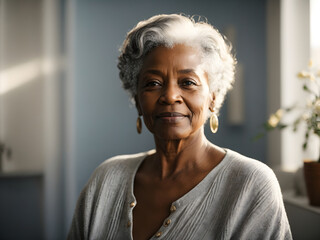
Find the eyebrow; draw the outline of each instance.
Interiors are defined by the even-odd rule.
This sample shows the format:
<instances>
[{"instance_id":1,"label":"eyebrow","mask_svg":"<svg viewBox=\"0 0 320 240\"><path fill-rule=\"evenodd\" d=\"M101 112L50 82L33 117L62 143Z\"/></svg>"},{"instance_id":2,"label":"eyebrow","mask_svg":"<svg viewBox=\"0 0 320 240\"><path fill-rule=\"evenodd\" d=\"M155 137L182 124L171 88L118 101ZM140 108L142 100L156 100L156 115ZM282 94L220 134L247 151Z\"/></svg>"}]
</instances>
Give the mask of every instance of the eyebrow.
<instances>
[{"instance_id":1,"label":"eyebrow","mask_svg":"<svg viewBox=\"0 0 320 240\"><path fill-rule=\"evenodd\" d=\"M158 70L154 69L149 69L145 71L144 70L143 74L150 73L160 75L162 75L162 72Z\"/></svg>"},{"instance_id":2,"label":"eyebrow","mask_svg":"<svg viewBox=\"0 0 320 240\"><path fill-rule=\"evenodd\" d=\"M193 69L181 69L183 70L178 70L178 73L185 74L192 73L196 75L197 75L195 70ZM156 75L160 75L164 74L160 71L155 69L149 69L144 72L143 73L143 74L147 73L158 74Z\"/></svg>"},{"instance_id":3,"label":"eyebrow","mask_svg":"<svg viewBox=\"0 0 320 240\"><path fill-rule=\"evenodd\" d=\"M194 69L184 69L180 70L177 72L185 74L190 73L196 74L197 75Z\"/></svg>"}]
</instances>

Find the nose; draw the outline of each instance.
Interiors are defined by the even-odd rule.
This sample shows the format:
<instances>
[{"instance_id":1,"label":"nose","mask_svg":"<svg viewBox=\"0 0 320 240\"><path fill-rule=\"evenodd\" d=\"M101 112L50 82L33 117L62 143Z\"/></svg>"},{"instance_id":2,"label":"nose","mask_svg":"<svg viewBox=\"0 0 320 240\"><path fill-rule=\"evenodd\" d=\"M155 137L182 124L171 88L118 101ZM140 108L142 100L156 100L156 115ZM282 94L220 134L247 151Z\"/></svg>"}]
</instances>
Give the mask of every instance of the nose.
<instances>
[{"instance_id":1,"label":"nose","mask_svg":"<svg viewBox=\"0 0 320 240\"><path fill-rule=\"evenodd\" d=\"M162 89L161 95L159 99L159 101L161 104L165 104L169 105L182 102L181 92L179 87L178 84L170 82L171 83L166 84Z\"/></svg>"}]
</instances>

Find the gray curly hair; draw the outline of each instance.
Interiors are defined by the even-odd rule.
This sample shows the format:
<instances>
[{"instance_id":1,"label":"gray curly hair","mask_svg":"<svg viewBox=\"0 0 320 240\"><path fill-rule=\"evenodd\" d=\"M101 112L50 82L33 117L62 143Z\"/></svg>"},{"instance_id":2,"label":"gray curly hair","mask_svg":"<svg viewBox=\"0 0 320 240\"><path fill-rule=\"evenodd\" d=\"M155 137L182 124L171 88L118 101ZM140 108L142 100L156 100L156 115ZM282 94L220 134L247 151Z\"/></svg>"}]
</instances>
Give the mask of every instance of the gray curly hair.
<instances>
[{"instance_id":1,"label":"gray curly hair","mask_svg":"<svg viewBox=\"0 0 320 240\"><path fill-rule=\"evenodd\" d=\"M158 46L172 47L176 44L183 44L200 49L204 65L204 69L208 75L209 89L215 96L215 112L218 114L227 93L232 87L234 76L236 60L231 51L231 44L227 43L225 38L211 25L204 21L200 21L196 22L193 17L188 17L176 14L158 15L152 17L147 20L139 22L127 35L120 50L120 54L119 58L118 67L120 71L119 75L123 84L123 88L128 91L133 101L137 91L138 75L142 67L144 56L154 48Z\"/></svg>"}]
</instances>

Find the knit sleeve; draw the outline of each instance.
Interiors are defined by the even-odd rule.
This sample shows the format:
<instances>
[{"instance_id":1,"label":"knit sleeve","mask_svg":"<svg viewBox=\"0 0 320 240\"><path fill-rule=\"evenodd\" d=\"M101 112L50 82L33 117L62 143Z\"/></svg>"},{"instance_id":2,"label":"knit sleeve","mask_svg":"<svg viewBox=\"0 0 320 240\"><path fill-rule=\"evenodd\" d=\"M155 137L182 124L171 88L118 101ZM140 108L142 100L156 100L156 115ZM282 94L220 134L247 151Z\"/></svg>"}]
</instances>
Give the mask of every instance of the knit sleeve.
<instances>
[{"instance_id":1,"label":"knit sleeve","mask_svg":"<svg viewBox=\"0 0 320 240\"><path fill-rule=\"evenodd\" d=\"M99 174L97 169L93 174L89 181L80 194L76 206L72 222L67 239L70 240L83 240L89 238L90 224L92 215L94 211L95 202L97 191L96 191L98 183L100 182Z\"/></svg>"},{"instance_id":2,"label":"knit sleeve","mask_svg":"<svg viewBox=\"0 0 320 240\"><path fill-rule=\"evenodd\" d=\"M290 228L284 206L282 195L279 184L272 170L266 167L255 172L252 177L254 186L250 195L252 196L252 201L250 201L250 209L243 220L242 226L238 236L233 239L275 239L284 240L282 239L291 240L292 238Z\"/></svg>"}]
</instances>

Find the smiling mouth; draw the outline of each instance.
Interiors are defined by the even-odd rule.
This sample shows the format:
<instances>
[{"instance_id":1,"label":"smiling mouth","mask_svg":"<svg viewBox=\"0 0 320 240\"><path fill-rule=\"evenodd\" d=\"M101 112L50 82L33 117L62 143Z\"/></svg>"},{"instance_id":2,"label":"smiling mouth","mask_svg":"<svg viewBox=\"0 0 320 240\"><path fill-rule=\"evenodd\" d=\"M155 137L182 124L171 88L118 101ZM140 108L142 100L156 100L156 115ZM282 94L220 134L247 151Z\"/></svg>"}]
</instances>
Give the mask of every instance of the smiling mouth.
<instances>
[{"instance_id":1,"label":"smiling mouth","mask_svg":"<svg viewBox=\"0 0 320 240\"><path fill-rule=\"evenodd\" d=\"M184 118L188 116L185 115L177 112L164 112L162 113L161 113L157 115L156 116L157 119L160 119L166 122L174 123L179 121Z\"/></svg>"}]
</instances>

